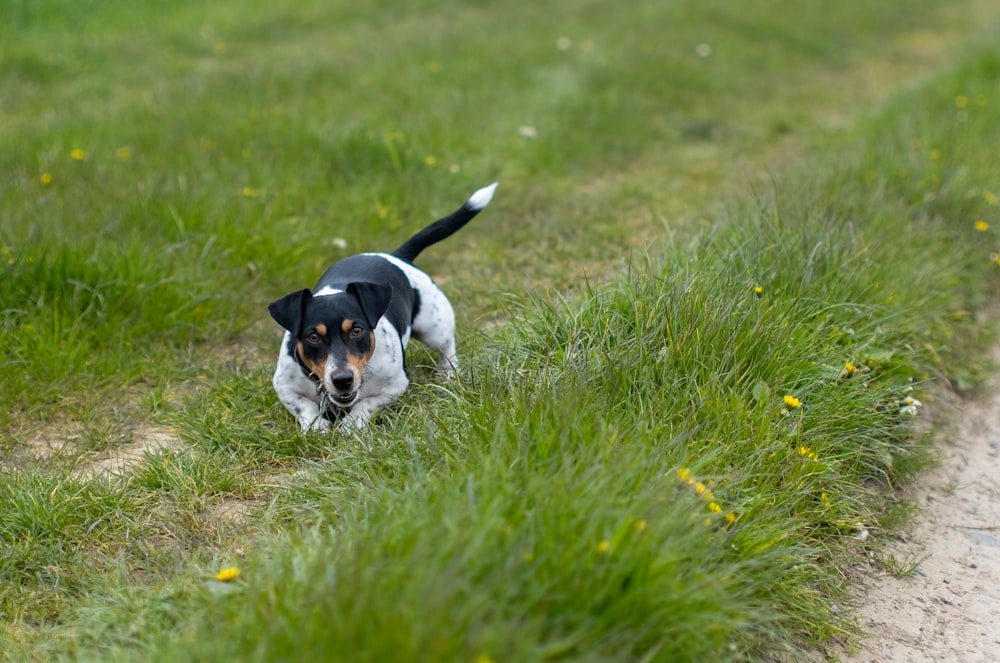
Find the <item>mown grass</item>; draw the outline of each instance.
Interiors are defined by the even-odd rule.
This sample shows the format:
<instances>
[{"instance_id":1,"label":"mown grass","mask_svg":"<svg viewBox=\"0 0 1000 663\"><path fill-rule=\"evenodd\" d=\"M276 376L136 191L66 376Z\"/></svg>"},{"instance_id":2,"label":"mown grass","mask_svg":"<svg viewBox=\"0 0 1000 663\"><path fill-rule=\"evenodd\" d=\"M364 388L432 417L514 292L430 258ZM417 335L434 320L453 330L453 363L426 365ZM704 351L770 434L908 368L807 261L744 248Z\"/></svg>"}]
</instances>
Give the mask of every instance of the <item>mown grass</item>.
<instances>
[{"instance_id":1,"label":"mown grass","mask_svg":"<svg viewBox=\"0 0 1000 663\"><path fill-rule=\"evenodd\" d=\"M989 329L975 318L993 295L996 251L1000 56L992 45L976 47L918 89L899 92L840 132L821 131L824 113L850 114L865 92L849 86L858 61L902 54L896 41L925 28L960 30L977 16L915 0L881 5L850 2L820 11L785 2L722 12L693 3L640 3L612 10L598 3L379 5L177 3L166 13L144 3L7 4L2 80L18 93L4 97L0 162L12 178L0 192L4 401L0 536L0 651L9 660L743 660L800 654L853 631L842 571L891 502L882 491L928 460L903 408L933 380L974 382ZM349 250L385 248L497 175L504 185L473 231L420 262L445 283L462 316L463 378L441 385L416 348L414 386L398 406L362 434L341 438L298 434L267 386L276 333L259 319L268 299L310 282L328 261ZM152 453L117 477L93 477L90 461L142 434L151 421L177 431L185 445ZM797 172L780 170L752 196L712 200L747 172L725 162L755 150L804 164ZM243 572L232 584L213 581L216 570L236 563ZM622 248L651 246L622 265ZM41 439L56 450L31 453Z\"/></svg>"}]
</instances>

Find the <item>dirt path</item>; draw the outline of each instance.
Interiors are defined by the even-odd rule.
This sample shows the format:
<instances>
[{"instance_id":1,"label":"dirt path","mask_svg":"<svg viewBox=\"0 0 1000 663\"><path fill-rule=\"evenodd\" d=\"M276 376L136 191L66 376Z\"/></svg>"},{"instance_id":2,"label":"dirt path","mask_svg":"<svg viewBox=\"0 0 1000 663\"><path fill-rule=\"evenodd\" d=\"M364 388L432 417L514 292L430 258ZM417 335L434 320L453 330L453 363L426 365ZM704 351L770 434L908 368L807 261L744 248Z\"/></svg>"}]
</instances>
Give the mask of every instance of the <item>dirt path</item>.
<instances>
[{"instance_id":1,"label":"dirt path","mask_svg":"<svg viewBox=\"0 0 1000 663\"><path fill-rule=\"evenodd\" d=\"M846 660L856 663L919 663L923 662L992 663L1000 661L1000 376L995 376L979 401L961 403L954 413L954 423L938 435L942 466L927 473L911 491L920 509L904 541L896 542L886 552L902 562L927 557L910 577L900 577L884 572L869 578L860 589L860 624L871 637L861 642L861 651ZM1000 360L1000 347L993 351L993 360Z\"/></svg>"}]
</instances>

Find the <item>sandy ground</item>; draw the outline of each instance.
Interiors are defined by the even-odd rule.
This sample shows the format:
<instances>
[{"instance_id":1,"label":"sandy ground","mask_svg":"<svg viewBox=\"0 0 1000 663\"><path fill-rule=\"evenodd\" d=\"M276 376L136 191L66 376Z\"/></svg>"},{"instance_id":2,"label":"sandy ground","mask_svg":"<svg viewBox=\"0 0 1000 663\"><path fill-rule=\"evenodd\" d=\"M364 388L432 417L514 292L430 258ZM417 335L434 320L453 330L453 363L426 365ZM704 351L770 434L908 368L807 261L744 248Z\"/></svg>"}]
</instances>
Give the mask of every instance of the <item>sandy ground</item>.
<instances>
[{"instance_id":1,"label":"sandy ground","mask_svg":"<svg viewBox=\"0 0 1000 663\"><path fill-rule=\"evenodd\" d=\"M858 621L869 636L860 643L860 651L845 660L855 663L954 662L959 663L1000 662L1000 377L995 377L981 400L960 403L953 422L938 436L942 467L929 471L913 488L912 495L920 509L908 532L885 551L901 562L926 558L912 575L903 578L884 572L868 578L859 589L860 612ZM994 350L994 360L1000 359L1000 348Z\"/></svg>"}]
</instances>

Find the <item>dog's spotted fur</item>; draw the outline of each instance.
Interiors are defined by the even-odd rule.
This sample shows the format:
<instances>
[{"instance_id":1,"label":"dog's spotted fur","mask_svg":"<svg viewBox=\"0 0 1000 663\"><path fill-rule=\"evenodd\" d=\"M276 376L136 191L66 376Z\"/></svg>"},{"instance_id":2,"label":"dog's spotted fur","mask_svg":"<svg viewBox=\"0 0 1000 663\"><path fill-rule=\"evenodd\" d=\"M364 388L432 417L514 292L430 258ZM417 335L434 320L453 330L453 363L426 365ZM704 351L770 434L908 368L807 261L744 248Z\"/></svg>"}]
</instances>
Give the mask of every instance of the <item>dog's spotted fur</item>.
<instances>
[{"instance_id":1,"label":"dog's spotted fur","mask_svg":"<svg viewBox=\"0 0 1000 663\"><path fill-rule=\"evenodd\" d=\"M404 364L404 352L412 335L438 353L440 370L448 375L456 369L454 311L445 295L429 276L411 264L422 250L454 234L490 202L497 183L476 191L456 212L429 225L391 253L367 253L347 257L329 268L313 289L296 291L270 304L269 313L286 330L272 383L280 400L295 417L303 430L329 428L331 419L342 417L342 428L362 428L376 410L403 394L409 383Z\"/></svg>"}]
</instances>

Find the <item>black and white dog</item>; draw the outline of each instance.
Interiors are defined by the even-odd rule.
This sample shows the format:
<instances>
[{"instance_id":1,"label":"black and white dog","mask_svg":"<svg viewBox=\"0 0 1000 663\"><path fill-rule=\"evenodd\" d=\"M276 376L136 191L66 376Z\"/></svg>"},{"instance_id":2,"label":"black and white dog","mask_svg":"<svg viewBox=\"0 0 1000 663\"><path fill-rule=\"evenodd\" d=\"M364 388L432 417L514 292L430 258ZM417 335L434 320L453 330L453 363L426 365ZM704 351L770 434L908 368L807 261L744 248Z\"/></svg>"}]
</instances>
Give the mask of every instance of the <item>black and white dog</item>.
<instances>
[{"instance_id":1,"label":"black and white dog","mask_svg":"<svg viewBox=\"0 0 1000 663\"><path fill-rule=\"evenodd\" d=\"M497 182L476 191L458 210L423 229L391 253L367 253L350 256L329 267L313 290L298 290L270 304L269 313L286 330L272 381L280 401L295 416L303 430L330 428L330 419L343 415L341 429L362 428L376 410L400 396L410 384L404 366L404 352L412 335L438 353L440 370L448 375L456 370L455 316L448 299L431 278L411 263L424 249L454 234L488 205L497 186Z\"/></svg>"}]
</instances>

